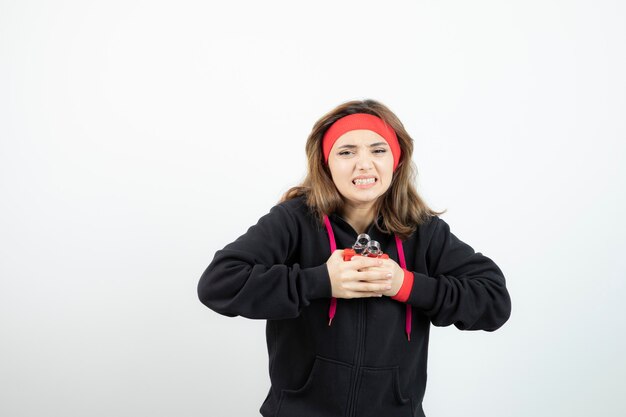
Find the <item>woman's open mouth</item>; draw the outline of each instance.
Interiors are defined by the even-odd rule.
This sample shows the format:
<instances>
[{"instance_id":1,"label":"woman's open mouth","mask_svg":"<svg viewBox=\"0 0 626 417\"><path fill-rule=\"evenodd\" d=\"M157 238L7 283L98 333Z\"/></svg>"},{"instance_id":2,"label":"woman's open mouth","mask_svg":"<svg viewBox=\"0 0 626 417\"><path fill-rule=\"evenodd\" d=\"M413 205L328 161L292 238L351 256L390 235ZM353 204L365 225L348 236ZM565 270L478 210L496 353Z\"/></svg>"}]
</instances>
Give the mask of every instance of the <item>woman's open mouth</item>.
<instances>
[{"instance_id":1,"label":"woman's open mouth","mask_svg":"<svg viewBox=\"0 0 626 417\"><path fill-rule=\"evenodd\" d=\"M352 181L353 184L358 188L359 188L363 189L372 187L377 181L377 179L373 177L369 178L358 178Z\"/></svg>"}]
</instances>

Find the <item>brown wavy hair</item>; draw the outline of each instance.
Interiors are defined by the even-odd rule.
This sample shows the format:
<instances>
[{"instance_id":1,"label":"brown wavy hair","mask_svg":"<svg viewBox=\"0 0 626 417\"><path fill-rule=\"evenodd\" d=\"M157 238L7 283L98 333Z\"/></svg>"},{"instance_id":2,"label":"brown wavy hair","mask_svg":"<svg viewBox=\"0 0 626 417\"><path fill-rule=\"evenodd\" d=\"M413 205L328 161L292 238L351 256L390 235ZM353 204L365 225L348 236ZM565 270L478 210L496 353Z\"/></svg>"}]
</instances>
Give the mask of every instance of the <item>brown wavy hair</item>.
<instances>
[{"instance_id":1,"label":"brown wavy hair","mask_svg":"<svg viewBox=\"0 0 626 417\"><path fill-rule=\"evenodd\" d=\"M302 183L289 189L281 198L282 202L302 196L306 196L306 203L322 223L324 215L339 211L343 208L344 200L334 184L329 168L324 159L322 147L322 139L327 129L336 121L345 116L356 113L368 113L380 118L393 128L396 133L401 150L401 155L397 168L394 172L390 187L377 201L374 206L376 220L382 214L382 224L376 221L376 227L384 233L394 233L404 240L409 237L419 225L427 221L432 216L442 214L446 211L437 212L429 208L417 192L414 184L417 176L417 168L412 160L413 141L396 115L388 107L377 101L369 99L346 102L327 113L316 122L306 142L306 153L308 161L308 172Z\"/></svg>"}]
</instances>

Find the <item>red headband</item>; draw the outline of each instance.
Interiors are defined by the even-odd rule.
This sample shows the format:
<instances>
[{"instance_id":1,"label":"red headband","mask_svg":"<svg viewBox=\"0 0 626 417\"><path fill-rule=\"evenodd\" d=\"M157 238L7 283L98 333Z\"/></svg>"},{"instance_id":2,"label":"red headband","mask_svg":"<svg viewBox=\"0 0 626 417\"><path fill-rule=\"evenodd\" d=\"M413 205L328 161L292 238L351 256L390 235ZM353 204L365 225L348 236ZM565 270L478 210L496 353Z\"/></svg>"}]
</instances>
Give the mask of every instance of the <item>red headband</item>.
<instances>
[{"instance_id":1,"label":"red headband","mask_svg":"<svg viewBox=\"0 0 626 417\"><path fill-rule=\"evenodd\" d=\"M384 138L390 147L394 160L393 171L395 171L399 161L401 153L401 149L399 145L395 131L380 118L371 114L361 113L356 113L341 118L334 122L325 133L323 139L323 150L325 161L327 164L331 149L338 138L349 131L358 130L369 130L378 134Z\"/></svg>"}]
</instances>

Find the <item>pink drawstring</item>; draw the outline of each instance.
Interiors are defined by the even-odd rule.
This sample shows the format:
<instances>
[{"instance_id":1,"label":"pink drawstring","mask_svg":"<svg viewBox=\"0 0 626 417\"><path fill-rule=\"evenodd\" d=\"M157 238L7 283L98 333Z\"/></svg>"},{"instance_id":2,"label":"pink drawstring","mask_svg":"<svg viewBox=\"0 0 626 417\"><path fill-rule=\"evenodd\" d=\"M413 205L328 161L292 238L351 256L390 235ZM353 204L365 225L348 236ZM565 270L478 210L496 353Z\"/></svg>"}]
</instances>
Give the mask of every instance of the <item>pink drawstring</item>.
<instances>
[{"instance_id":1,"label":"pink drawstring","mask_svg":"<svg viewBox=\"0 0 626 417\"><path fill-rule=\"evenodd\" d=\"M330 223L329 219L325 214L324 216L324 222L328 232L329 236L331 253L335 251L336 249L336 243L333 230Z\"/></svg>"},{"instance_id":2,"label":"pink drawstring","mask_svg":"<svg viewBox=\"0 0 626 417\"><path fill-rule=\"evenodd\" d=\"M324 214L324 223L328 233L331 252L331 255L336 249L336 240L328 217ZM405 326L405 330L407 334L408 341L410 341L410 337L412 325L412 310L411 305L407 303L406 305ZM406 264L402 242L397 235L395 238L400 265L404 269L406 269ZM329 327L336 313L337 303L337 299L333 296L330 301L329 314Z\"/></svg>"},{"instance_id":3,"label":"pink drawstring","mask_svg":"<svg viewBox=\"0 0 626 417\"><path fill-rule=\"evenodd\" d=\"M330 326L335 315L336 311L337 301L335 297L332 297L330 302L329 313L329 321L328 325Z\"/></svg>"},{"instance_id":4,"label":"pink drawstring","mask_svg":"<svg viewBox=\"0 0 626 417\"><path fill-rule=\"evenodd\" d=\"M324 221L329 237L330 246L331 254L335 252L336 248L336 243L333 231L328 218L325 214L324 217ZM329 313L329 326L330 326L335 315L337 302L336 298L332 297L330 302Z\"/></svg>"},{"instance_id":5,"label":"pink drawstring","mask_svg":"<svg viewBox=\"0 0 626 417\"><path fill-rule=\"evenodd\" d=\"M406 271L406 263L403 248L402 242L396 234L395 239L397 248L400 265ZM405 328L407 335L408 340L410 341L411 328L412 320L412 310L411 305L407 303L406 306L406 323Z\"/></svg>"},{"instance_id":6,"label":"pink drawstring","mask_svg":"<svg viewBox=\"0 0 626 417\"><path fill-rule=\"evenodd\" d=\"M395 235L395 240L398 252L398 254L400 265L403 269L406 269L406 263L403 249L402 242L397 235L396 237Z\"/></svg>"}]
</instances>

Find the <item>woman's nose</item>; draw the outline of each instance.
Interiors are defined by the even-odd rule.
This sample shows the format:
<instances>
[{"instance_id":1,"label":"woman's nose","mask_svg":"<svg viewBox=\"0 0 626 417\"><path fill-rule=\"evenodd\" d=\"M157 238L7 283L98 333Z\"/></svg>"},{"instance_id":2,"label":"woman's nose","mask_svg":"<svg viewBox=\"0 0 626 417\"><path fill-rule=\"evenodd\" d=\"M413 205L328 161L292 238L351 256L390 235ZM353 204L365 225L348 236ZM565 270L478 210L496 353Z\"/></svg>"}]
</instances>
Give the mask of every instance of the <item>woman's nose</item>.
<instances>
[{"instance_id":1,"label":"woman's nose","mask_svg":"<svg viewBox=\"0 0 626 417\"><path fill-rule=\"evenodd\" d=\"M369 169L373 167L373 165L371 157L368 152L361 152L358 156L356 163L356 165L357 169L361 169L365 170Z\"/></svg>"}]
</instances>

